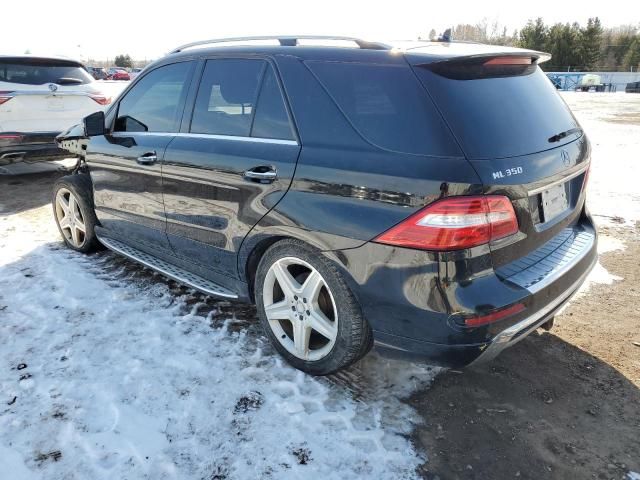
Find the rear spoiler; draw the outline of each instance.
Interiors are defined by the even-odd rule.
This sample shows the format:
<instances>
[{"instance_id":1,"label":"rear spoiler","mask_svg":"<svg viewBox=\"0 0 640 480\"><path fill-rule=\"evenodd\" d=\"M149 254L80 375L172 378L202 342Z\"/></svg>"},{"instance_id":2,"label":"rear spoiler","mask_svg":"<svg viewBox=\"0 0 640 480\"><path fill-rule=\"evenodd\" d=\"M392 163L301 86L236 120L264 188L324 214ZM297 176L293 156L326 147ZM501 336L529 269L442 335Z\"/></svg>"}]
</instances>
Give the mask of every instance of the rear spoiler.
<instances>
[{"instance_id":1,"label":"rear spoiler","mask_svg":"<svg viewBox=\"0 0 640 480\"><path fill-rule=\"evenodd\" d=\"M414 67L422 67L447 78L459 80L468 80L488 78L501 78L528 75L534 72L539 64L550 59L551 55L541 52L515 49L511 51L484 53L451 57L446 59L424 63L414 63Z\"/></svg>"},{"instance_id":2,"label":"rear spoiler","mask_svg":"<svg viewBox=\"0 0 640 480\"><path fill-rule=\"evenodd\" d=\"M498 52L490 52L450 57L430 62L420 63L415 63L415 65L420 66L438 64L460 64L467 63L471 64L484 63L492 59L507 58L530 58L532 64L539 64L547 61L551 59L551 54L539 51L529 50L514 49L510 51Z\"/></svg>"}]
</instances>

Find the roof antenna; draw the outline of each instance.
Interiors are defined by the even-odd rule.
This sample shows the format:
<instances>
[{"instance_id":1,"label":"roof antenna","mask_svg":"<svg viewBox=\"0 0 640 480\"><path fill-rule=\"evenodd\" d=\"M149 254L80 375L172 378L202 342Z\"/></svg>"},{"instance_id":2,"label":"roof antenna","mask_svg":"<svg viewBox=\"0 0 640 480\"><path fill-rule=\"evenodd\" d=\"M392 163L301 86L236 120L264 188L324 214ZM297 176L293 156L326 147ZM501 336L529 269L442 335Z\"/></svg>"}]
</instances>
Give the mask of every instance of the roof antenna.
<instances>
[{"instance_id":1,"label":"roof antenna","mask_svg":"<svg viewBox=\"0 0 640 480\"><path fill-rule=\"evenodd\" d=\"M449 28L445 30L444 33L439 36L438 39L439 42L451 42L452 40L452 35L451 28Z\"/></svg>"}]
</instances>

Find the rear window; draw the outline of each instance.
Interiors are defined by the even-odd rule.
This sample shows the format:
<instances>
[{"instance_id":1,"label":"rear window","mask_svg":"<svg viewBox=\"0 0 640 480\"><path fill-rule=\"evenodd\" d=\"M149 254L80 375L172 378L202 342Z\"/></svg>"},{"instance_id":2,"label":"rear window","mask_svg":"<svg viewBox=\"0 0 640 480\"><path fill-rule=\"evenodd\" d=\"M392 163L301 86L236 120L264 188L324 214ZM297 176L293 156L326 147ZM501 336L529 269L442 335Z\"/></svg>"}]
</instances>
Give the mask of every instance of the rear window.
<instances>
[{"instance_id":1,"label":"rear window","mask_svg":"<svg viewBox=\"0 0 640 480\"><path fill-rule=\"evenodd\" d=\"M524 75L469 79L461 75L444 75L435 73L425 66L417 66L415 71L430 93L455 134L468 158L473 159L483 159L502 158L523 155L551 149L575 140L578 136L571 134L554 141L554 136L578 127L578 123L550 81L538 67L527 70Z\"/></svg>"},{"instance_id":2,"label":"rear window","mask_svg":"<svg viewBox=\"0 0 640 480\"><path fill-rule=\"evenodd\" d=\"M460 156L461 154L452 136L432 102L409 67L399 66L354 63L310 61L306 63L318 78L351 123L367 141L383 149L406 153L436 156Z\"/></svg>"},{"instance_id":3,"label":"rear window","mask_svg":"<svg viewBox=\"0 0 640 480\"><path fill-rule=\"evenodd\" d=\"M54 83L62 85L73 85L86 84L92 82L93 78L81 65L71 62L42 59L4 59L0 61L0 81L5 82L21 84L40 85L50 83Z\"/></svg>"}]
</instances>

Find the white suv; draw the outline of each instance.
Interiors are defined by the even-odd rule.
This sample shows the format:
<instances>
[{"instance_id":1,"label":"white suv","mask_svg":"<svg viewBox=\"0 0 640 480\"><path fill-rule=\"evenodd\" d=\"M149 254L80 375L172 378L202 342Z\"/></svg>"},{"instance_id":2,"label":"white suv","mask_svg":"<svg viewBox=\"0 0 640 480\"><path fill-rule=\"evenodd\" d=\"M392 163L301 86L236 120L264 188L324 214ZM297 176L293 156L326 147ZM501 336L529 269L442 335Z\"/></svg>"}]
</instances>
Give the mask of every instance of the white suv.
<instances>
[{"instance_id":1,"label":"white suv","mask_svg":"<svg viewBox=\"0 0 640 480\"><path fill-rule=\"evenodd\" d=\"M59 149L55 143L56 136L88 115L102 109L112 100L99 89L97 84L81 63L67 58L24 56L0 56L0 165L23 160L38 160L62 158L69 154Z\"/></svg>"}]
</instances>

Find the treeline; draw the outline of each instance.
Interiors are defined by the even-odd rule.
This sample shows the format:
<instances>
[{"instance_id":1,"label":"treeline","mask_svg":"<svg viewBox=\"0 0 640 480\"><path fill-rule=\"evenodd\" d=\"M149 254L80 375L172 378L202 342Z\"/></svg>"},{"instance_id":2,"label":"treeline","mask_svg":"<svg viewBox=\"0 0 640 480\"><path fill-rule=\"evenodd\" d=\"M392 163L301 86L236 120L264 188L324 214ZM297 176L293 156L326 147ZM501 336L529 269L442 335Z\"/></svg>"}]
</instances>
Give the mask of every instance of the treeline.
<instances>
[{"instance_id":1,"label":"treeline","mask_svg":"<svg viewBox=\"0 0 640 480\"><path fill-rule=\"evenodd\" d=\"M578 23L558 23L547 26L542 19L531 20L521 29L509 33L506 28L502 27L496 22L491 24L486 20L474 25L462 24L455 26L452 30L452 39L521 47L552 53L552 59L542 66L546 71L596 71L631 70L636 71L640 69L640 26L629 25L612 28L604 28L596 17L589 19L586 25L582 26ZM430 33L430 38L437 37L433 29Z\"/></svg>"}]
</instances>

